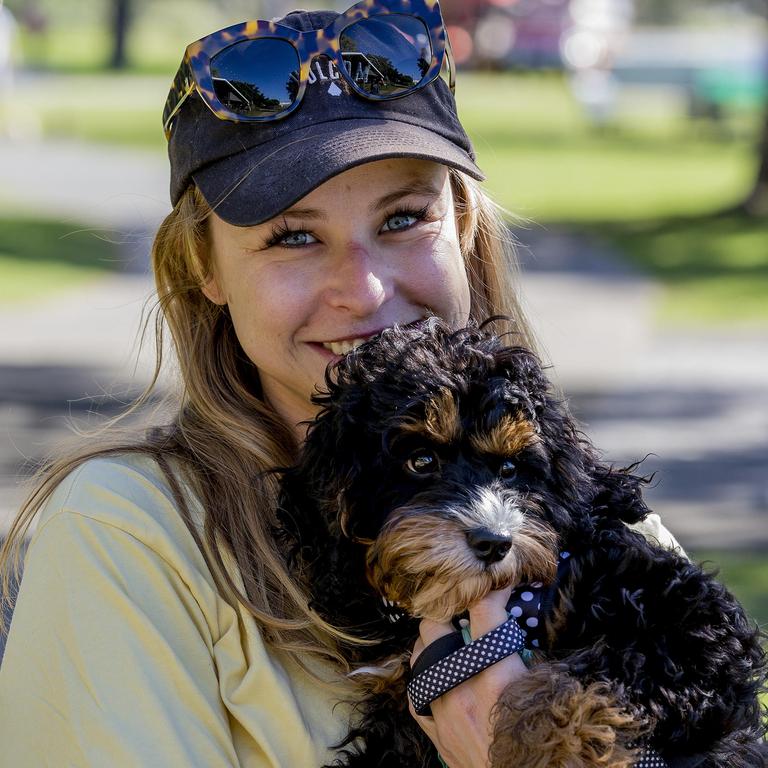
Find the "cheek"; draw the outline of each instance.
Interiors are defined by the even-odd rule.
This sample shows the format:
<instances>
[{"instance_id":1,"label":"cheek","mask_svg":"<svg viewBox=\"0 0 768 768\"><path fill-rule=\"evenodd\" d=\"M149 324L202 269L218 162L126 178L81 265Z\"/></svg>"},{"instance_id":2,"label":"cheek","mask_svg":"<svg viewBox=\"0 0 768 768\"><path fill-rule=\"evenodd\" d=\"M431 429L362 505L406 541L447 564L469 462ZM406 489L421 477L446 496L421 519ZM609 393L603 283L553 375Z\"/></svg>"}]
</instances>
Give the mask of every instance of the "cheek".
<instances>
[{"instance_id":1,"label":"cheek","mask_svg":"<svg viewBox=\"0 0 768 768\"><path fill-rule=\"evenodd\" d=\"M236 334L241 345L251 361L259 367L264 364L265 358L274 354L274 350L281 342L291 338L313 303L307 289L308 281L291 274L291 270L271 269L260 269L240 278L237 283L231 286L228 294L229 308Z\"/></svg>"},{"instance_id":2,"label":"cheek","mask_svg":"<svg viewBox=\"0 0 768 768\"><path fill-rule=\"evenodd\" d=\"M419 291L421 303L437 314L449 321L465 325L469 318L470 306L470 290L463 258L458 247L458 242L450 238L445 238L436 241L423 261L421 269L411 271L409 277L413 286Z\"/></svg>"}]
</instances>

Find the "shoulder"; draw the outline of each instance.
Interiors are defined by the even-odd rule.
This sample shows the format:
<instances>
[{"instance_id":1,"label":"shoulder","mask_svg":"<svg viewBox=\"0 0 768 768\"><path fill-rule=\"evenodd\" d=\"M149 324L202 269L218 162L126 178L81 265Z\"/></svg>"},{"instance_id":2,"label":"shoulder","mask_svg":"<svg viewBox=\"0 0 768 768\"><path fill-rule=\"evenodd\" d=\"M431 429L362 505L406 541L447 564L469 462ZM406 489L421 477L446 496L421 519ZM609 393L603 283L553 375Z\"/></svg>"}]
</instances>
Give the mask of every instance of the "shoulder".
<instances>
[{"instance_id":1,"label":"shoulder","mask_svg":"<svg viewBox=\"0 0 768 768\"><path fill-rule=\"evenodd\" d=\"M143 611L167 612L172 603L185 610L215 639L221 634L222 610L226 611L226 624L234 620L234 611L224 605L205 556L179 510L164 473L153 457L147 454L126 453L87 460L62 480L41 509L37 525L27 548L20 591L30 605L46 605L48 611L67 610L65 606L50 606L52 595L66 584L69 597L63 602L82 601L95 605L106 604L114 616L121 616L134 605L141 605ZM198 504L190 495L190 506Z\"/></svg>"},{"instance_id":2,"label":"shoulder","mask_svg":"<svg viewBox=\"0 0 768 768\"><path fill-rule=\"evenodd\" d=\"M89 459L73 470L55 489L42 508L31 543L51 535L54 529L60 536L64 530L69 534L70 544L77 542L85 543L91 530L112 531L114 541L129 537L141 543L169 561L193 559L199 563L200 551L181 514L165 474L152 456L138 452ZM202 519L197 500L187 491L188 504L197 518Z\"/></svg>"}]
</instances>

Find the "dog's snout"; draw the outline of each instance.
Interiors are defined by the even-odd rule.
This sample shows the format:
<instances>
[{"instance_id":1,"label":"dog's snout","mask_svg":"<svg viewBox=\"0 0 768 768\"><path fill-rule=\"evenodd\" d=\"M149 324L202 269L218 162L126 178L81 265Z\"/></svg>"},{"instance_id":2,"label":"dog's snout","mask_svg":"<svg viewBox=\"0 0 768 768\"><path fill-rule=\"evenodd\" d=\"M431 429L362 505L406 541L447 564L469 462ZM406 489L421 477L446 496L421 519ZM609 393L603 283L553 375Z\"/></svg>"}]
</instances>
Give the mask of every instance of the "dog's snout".
<instances>
[{"instance_id":1,"label":"dog's snout","mask_svg":"<svg viewBox=\"0 0 768 768\"><path fill-rule=\"evenodd\" d=\"M502 560L509 551L513 542L510 537L505 535L495 533L485 528L480 528L467 532L466 536L469 546L477 557L488 565Z\"/></svg>"}]
</instances>

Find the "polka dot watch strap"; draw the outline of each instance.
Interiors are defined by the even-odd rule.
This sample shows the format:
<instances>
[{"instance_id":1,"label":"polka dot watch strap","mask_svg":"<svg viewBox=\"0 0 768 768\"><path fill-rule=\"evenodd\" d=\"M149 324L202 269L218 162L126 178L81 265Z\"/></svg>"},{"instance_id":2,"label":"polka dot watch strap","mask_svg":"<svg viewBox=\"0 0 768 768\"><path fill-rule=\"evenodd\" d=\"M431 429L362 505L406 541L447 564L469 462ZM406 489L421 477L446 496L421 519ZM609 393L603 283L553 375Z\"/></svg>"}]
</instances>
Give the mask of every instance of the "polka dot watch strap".
<instances>
[{"instance_id":1,"label":"polka dot watch strap","mask_svg":"<svg viewBox=\"0 0 768 768\"><path fill-rule=\"evenodd\" d=\"M409 696L414 709L418 715L430 714L430 703L466 680L503 659L523 649L524 645L524 636L515 619L511 618L503 624L433 664L412 679L407 686Z\"/></svg>"},{"instance_id":2,"label":"polka dot watch strap","mask_svg":"<svg viewBox=\"0 0 768 768\"><path fill-rule=\"evenodd\" d=\"M634 764L634 768L669 768L666 762L658 753L651 749L646 749L641 755L640 759Z\"/></svg>"}]
</instances>

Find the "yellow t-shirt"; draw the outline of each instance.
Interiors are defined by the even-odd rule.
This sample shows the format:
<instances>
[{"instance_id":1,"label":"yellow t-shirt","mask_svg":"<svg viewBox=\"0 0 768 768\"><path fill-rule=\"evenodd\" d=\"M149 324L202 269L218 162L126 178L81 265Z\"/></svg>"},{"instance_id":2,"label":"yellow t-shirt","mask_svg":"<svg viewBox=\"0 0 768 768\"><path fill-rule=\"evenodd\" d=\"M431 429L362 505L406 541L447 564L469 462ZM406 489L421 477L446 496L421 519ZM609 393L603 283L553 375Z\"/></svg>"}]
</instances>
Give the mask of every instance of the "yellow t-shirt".
<instances>
[{"instance_id":1,"label":"yellow t-shirt","mask_svg":"<svg viewBox=\"0 0 768 768\"><path fill-rule=\"evenodd\" d=\"M182 519L160 468L149 456L127 455L89 460L70 475L57 489L43 510L31 543L0 674L0 764L17 768L182 767L313 768L333 760L332 748L348 730L349 708L337 705L337 697L290 661L266 647L252 618L223 600L195 542Z\"/></svg>"}]
</instances>

